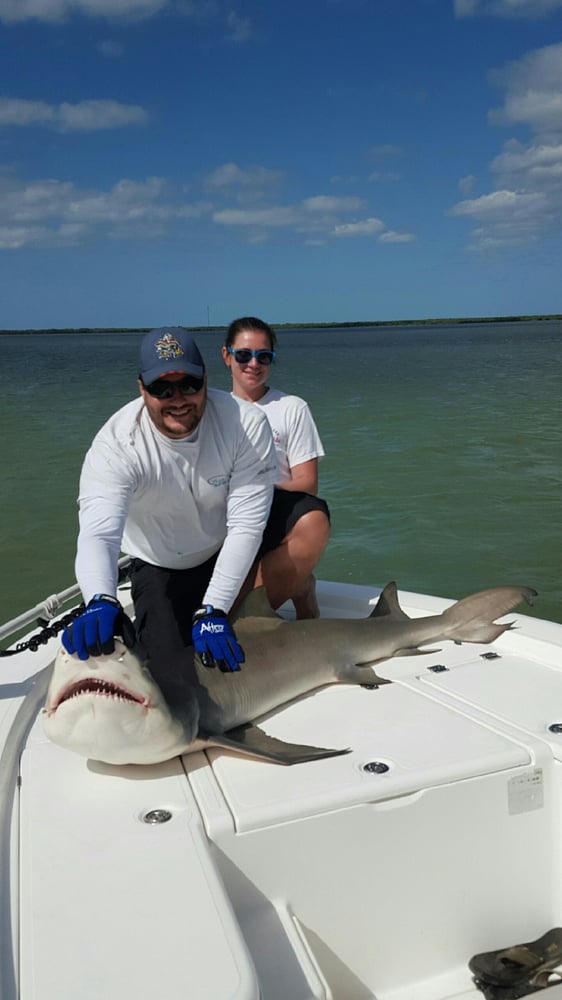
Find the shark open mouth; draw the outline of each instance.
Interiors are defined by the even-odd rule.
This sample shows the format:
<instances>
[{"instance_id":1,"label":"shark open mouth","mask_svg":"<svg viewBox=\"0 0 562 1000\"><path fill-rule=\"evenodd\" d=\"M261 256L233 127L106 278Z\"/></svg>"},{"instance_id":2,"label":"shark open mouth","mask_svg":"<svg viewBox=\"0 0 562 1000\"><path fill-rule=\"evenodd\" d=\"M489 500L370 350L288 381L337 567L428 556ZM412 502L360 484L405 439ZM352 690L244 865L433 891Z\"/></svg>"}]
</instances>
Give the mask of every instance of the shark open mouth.
<instances>
[{"instance_id":1,"label":"shark open mouth","mask_svg":"<svg viewBox=\"0 0 562 1000\"><path fill-rule=\"evenodd\" d=\"M84 695L92 695L103 696L122 701L132 702L142 705L148 705L146 699L129 691L122 687L110 681L91 677L82 679L71 686L65 691L60 696L55 707L59 707L63 703L71 699Z\"/></svg>"}]
</instances>

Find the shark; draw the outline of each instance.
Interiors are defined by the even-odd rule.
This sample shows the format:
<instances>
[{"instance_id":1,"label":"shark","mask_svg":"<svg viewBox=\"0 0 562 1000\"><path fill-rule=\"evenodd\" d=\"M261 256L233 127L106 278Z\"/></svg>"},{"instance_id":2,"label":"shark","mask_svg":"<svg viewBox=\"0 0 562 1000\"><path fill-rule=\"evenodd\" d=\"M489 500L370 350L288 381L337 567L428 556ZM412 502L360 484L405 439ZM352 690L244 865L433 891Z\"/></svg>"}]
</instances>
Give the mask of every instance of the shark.
<instances>
[{"instance_id":1,"label":"shark","mask_svg":"<svg viewBox=\"0 0 562 1000\"><path fill-rule=\"evenodd\" d=\"M400 606L395 582L385 586L370 616L358 619L323 618L306 620L285 620L271 610L263 587L251 592L235 618L236 632L246 658L241 670L234 674L204 667L190 647L186 649L187 665L171 664L159 672L144 660L139 647L116 640L114 652L82 661L62 648L56 657L43 711L44 732L54 743L88 758L110 764L155 764L183 754L216 747L279 764L303 763L350 752L348 748L324 748L284 742L268 734L255 722L290 702L331 684L353 684L375 687L392 682L392 666L379 667L394 657L438 651L424 647L445 641L491 643L516 623L496 621L524 601L531 605L537 592L528 586L504 586L482 591L457 601L438 615L410 618Z\"/></svg>"}]
</instances>

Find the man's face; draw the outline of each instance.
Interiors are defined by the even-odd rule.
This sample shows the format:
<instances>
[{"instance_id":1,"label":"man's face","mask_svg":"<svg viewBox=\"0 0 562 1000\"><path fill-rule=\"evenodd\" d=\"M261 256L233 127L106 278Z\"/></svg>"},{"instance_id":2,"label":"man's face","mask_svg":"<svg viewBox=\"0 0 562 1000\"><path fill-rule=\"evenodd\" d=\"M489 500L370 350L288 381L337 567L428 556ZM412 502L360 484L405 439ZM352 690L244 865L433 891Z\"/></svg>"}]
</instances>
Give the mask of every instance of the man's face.
<instances>
[{"instance_id":1,"label":"man's face","mask_svg":"<svg viewBox=\"0 0 562 1000\"><path fill-rule=\"evenodd\" d=\"M139 378L138 384L140 392L150 417L157 429L166 436L173 439L180 439L192 434L201 421L205 409L207 392L206 375L201 389L191 394L184 394L178 387L178 383L182 384L187 377L181 373L170 373L157 380L158 384L165 382L174 387L173 395L169 398L160 399L151 394Z\"/></svg>"}]
</instances>

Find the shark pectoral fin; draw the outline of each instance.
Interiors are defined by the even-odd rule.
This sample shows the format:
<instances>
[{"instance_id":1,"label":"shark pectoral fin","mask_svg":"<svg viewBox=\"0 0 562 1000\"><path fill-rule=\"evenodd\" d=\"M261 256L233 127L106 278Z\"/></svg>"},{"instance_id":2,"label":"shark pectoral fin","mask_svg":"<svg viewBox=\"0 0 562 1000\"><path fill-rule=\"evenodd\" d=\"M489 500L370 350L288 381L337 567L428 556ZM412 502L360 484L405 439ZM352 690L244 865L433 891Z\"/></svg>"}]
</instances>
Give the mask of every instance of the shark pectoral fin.
<instances>
[{"instance_id":1,"label":"shark pectoral fin","mask_svg":"<svg viewBox=\"0 0 562 1000\"><path fill-rule=\"evenodd\" d=\"M396 651L393 655L393 657L406 656L411 656L433 654L441 652L441 648L422 649L420 648L406 647Z\"/></svg>"},{"instance_id":2,"label":"shark pectoral fin","mask_svg":"<svg viewBox=\"0 0 562 1000\"><path fill-rule=\"evenodd\" d=\"M350 749L338 750L288 743L267 734L259 728L249 723L230 730L226 733L220 735L210 734L205 738L209 745L243 754L266 761L286 765L302 763L349 753Z\"/></svg>"},{"instance_id":3,"label":"shark pectoral fin","mask_svg":"<svg viewBox=\"0 0 562 1000\"><path fill-rule=\"evenodd\" d=\"M391 679L380 677L372 668L381 660L375 660L362 663L347 664L338 671L338 682L352 684L363 685L384 685L392 683Z\"/></svg>"},{"instance_id":4,"label":"shark pectoral fin","mask_svg":"<svg viewBox=\"0 0 562 1000\"><path fill-rule=\"evenodd\" d=\"M423 649L412 647L405 647L392 652L392 658L403 656L413 656L440 653L442 649ZM389 659L385 657L383 660L377 659L356 663L350 667L346 667L346 672L341 675L342 680L348 681L349 672L354 667L362 670L369 667L373 667L382 662ZM377 678L376 683L389 683L392 681ZM363 680L358 683L364 683Z\"/></svg>"}]
</instances>

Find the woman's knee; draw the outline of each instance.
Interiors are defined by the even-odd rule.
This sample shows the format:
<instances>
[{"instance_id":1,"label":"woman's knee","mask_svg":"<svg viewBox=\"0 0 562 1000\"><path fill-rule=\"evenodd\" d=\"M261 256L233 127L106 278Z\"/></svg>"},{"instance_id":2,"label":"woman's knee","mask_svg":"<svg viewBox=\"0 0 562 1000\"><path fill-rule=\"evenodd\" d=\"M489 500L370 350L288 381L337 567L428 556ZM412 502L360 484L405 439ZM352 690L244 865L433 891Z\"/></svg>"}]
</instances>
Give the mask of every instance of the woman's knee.
<instances>
[{"instance_id":1,"label":"woman's knee","mask_svg":"<svg viewBox=\"0 0 562 1000\"><path fill-rule=\"evenodd\" d=\"M287 542L290 546L296 544L301 545L307 549L317 551L319 556L324 550L330 537L330 521L324 512L319 510L306 512L295 524L287 536Z\"/></svg>"}]
</instances>

